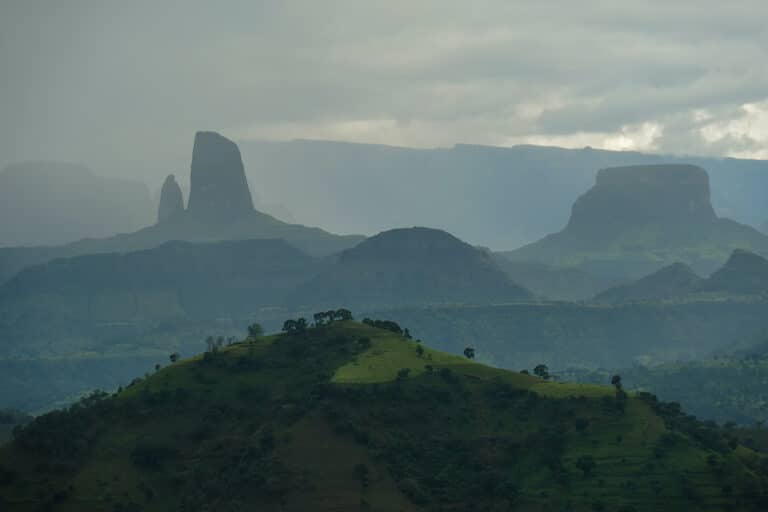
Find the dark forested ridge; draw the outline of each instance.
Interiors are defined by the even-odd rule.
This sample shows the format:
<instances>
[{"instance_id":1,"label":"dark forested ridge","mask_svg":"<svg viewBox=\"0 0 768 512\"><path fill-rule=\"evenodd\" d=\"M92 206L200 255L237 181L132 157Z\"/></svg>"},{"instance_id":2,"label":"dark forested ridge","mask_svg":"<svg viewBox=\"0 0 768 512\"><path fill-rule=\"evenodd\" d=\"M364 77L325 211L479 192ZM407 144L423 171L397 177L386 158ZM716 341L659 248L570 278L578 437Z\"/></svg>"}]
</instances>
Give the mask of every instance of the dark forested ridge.
<instances>
[{"instance_id":1,"label":"dark forested ridge","mask_svg":"<svg viewBox=\"0 0 768 512\"><path fill-rule=\"evenodd\" d=\"M706 511L761 510L766 504L767 465L763 456L740 444L738 432L701 423L647 394L626 393L618 380L611 387L555 383L541 377L499 370L432 350L391 331L347 321L321 321L317 327L298 321L286 322L286 334L266 337L256 333L245 341L211 350L193 359L177 360L113 394L95 393L66 410L49 413L14 431L14 442L0 447L0 501L14 510L94 511L135 510L239 510L257 504L266 511L397 510L530 510L547 509L652 511L674 507Z\"/></svg>"}]
</instances>

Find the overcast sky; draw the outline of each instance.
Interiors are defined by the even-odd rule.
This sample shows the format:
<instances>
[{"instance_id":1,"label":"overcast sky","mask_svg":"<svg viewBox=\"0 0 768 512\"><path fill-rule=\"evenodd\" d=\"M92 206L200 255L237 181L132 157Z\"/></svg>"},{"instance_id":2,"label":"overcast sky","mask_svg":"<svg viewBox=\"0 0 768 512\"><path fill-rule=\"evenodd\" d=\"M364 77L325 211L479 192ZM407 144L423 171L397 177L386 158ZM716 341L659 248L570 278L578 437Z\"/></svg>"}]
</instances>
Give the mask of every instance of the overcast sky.
<instances>
[{"instance_id":1,"label":"overcast sky","mask_svg":"<svg viewBox=\"0 0 768 512\"><path fill-rule=\"evenodd\" d=\"M524 143L697 154L768 158L768 3L764 1L619 2L478 0L471 2L397 0L303 1L75 1L0 0L0 165L29 158L85 162L100 174L132 175L157 185L167 172L183 173L188 168L193 134L200 129L214 129L233 139L264 138L274 139L317 138L429 147L468 143L507 145Z\"/></svg>"}]
</instances>

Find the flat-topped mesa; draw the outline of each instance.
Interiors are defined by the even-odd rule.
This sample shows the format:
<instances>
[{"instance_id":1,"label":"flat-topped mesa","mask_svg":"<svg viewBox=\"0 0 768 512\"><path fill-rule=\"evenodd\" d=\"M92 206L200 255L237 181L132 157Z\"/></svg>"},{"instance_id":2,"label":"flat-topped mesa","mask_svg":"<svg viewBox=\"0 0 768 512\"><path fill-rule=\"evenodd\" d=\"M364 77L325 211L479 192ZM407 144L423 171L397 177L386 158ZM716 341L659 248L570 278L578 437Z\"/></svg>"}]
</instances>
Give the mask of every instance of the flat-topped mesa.
<instances>
[{"instance_id":1,"label":"flat-topped mesa","mask_svg":"<svg viewBox=\"0 0 768 512\"><path fill-rule=\"evenodd\" d=\"M187 210L189 214L202 220L213 221L226 221L249 215L254 209L251 195L248 185L240 152L236 144L230 140L214 132L198 132L195 137L191 167L190 186L190 193Z\"/></svg>"},{"instance_id":2,"label":"flat-topped mesa","mask_svg":"<svg viewBox=\"0 0 768 512\"><path fill-rule=\"evenodd\" d=\"M183 195L180 187L176 181L174 175L170 174L165 180L162 187L158 209L158 223L162 223L181 215L184 211Z\"/></svg>"},{"instance_id":3,"label":"flat-topped mesa","mask_svg":"<svg viewBox=\"0 0 768 512\"><path fill-rule=\"evenodd\" d=\"M628 226L660 223L678 225L709 224L717 218L710 201L709 177L704 169L691 165L646 165L608 168L599 170L595 185L574 203L567 230L588 233L601 229L601 237L623 229Z\"/></svg>"}]
</instances>

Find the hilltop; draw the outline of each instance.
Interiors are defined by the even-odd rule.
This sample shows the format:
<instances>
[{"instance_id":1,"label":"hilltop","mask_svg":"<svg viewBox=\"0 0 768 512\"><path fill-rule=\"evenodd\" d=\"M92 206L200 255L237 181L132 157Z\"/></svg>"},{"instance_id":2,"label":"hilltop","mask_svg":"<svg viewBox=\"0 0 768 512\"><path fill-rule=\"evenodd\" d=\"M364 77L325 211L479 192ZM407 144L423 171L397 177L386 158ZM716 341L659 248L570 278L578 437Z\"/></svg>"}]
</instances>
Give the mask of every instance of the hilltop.
<instances>
[{"instance_id":1,"label":"hilltop","mask_svg":"<svg viewBox=\"0 0 768 512\"><path fill-rule=\"evenodd\" d=\"M254 209L239 149L235 143L214 132L198 132L195 137L191 167L191 189L187 208L183 210L183 198L179 201L177 186L173 186L176 180L167 179L166 197L158 223L131 233L120 234L109 238L85 239L62 246L11 248L0 249L0 284L23 268L61 258L89 254L134 251L153 248L167 241L176 240L205 242L212 241L254 239L284 239L296 247L313 255L327 255L350 247L360 242L364 237L351 235L343 236L335 235L319 229L296 224L289 224ZM177 196L172 202L174 214L167 214L168 195Z\"/></svg>"},{"instance_id":2,"label":"hilltop","mask_svg":"<svg viewBox=\"0 0 768 512\"><path fill-rule=\"evenodd\" d=\"M737 249L732 253L727 262L709 277L704 279L695 274L691 268L682 263L676 263L631 283L611 288L597 295L594 300L598 302L620 303L625 302L663 300L668 299L693 300L705 298L717 298L724 299L742 297L768 297L768 260L751 252Z\"/></svg>"},{"instance_id":3,"label":"hilltop","mask_svg":"<svg viewBox=\"0 0 768 512\"><path fill-rule=\"evenodd\" d=\"M441 230L419 227L385 231L340 254L335 264L301 287L293 295L292 301L297 304L328 305L343 303L353 305L357 308L398 305L450 303L487 303L529 300L533 297L529 291L510 281L488 253L478 249Z\"/></svg>"},{"instance_id":4,"label":"hilltop","mask_svg":"<svg viewBox=\"0 0 768 512\"><path fill-rule=\"evenodd\" d=\"M701 292L714 292L749 295L754 294L761 294L768 295L768 260L762 256L743 250L735 250L726 264L715 272L697 288Z\"/></svg>"},{"instance_id":5,"label":"hilltop","mask_svg":"<svg viewBox=\"0 0 768 512\"><path fill-rule=\"evenodd\" d=\"M515 260L532 260L563 267L575 267L594 273L617 278L637 278L679 261L688 264L697 273L708 274L725 262L733 250L742 249L768 254L768 237L751 227L717 216L710 202L709 176L703 169L690 165L652 165L610 168L599 170L594 187L578 198L573 205L570 219L563 230L505 255Z\"/></svg>"},{"instance_id":6,"label":"hilltop","mask_svg":"<svg viewBox=\"0 0 768 512\"><path fill-rule=\"evenodd\" d=\"M214 347L203 355L173 363L111 395L97 393L70 409L42 416L16 433L13 443L0 447L0 501L14 510L92 511L135 510L240 510L256 504L265 511L561 510L651 510L689 508L702 511L757 510L765 505L765 458L744 447L727 431L698 422L647 394L629 395L614 387L555 383L542 378L490 368L460 357L436 352L400 335L400 327L390 322L379 323L385 330L347 320L306 329L287 322L288 334L251 338L227 347Z\"/></svg>"},{"instance_id":7,"label":"hilltop","mask_svg":"<svg viewBox=\"0 0 768 512\"><path fill-rule=\"evenodd\" d=\"M613 287L598 294L593 298L597 302L619 303L624 302L661 300L684 296L692 292L702 280L688 265L678 262L661 269L632 283Z\"/></svg>"}]
</instances>

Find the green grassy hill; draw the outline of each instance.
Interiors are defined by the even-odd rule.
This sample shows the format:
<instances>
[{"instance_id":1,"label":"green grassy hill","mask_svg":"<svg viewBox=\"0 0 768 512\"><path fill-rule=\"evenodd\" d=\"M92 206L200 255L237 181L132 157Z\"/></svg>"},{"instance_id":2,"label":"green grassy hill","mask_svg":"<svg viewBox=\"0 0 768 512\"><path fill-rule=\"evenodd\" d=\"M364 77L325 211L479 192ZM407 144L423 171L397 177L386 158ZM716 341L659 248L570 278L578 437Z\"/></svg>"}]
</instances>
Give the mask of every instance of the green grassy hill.
<instances>
[{"instance_id":1,"label":"green grassy hill","mask_svg":"<svg viewBox=\"0 0 768 512\"><path fill-rule=\"evenodd\" d=\"M635 510L765 510L765 460L713 426L701 424L647 395L625 396L608 387L554 383L536 377L491 368L460 357L435 352L394 333L349 321L300 332L248 340L172 364L112 395L96 395L67 410L44 415L18 432L13 443L0 447L0 506L16 511L238 510L295 511Z\"/></svg>"}]
</instances>

